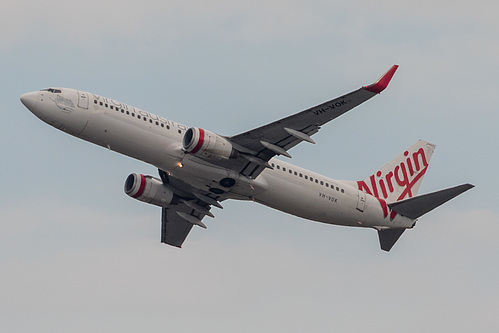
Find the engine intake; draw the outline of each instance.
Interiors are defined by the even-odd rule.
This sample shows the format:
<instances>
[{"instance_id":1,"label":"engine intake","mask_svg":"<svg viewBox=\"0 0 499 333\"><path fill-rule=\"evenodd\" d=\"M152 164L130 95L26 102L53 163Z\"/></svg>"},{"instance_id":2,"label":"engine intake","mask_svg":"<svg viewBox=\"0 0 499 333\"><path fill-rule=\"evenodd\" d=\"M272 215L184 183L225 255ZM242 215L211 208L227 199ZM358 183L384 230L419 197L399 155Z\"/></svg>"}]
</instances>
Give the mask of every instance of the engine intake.
<instances>
[{"instance_id":1,"label":"engine intake","mask_svg":"<svg viewBox=\"0 0 499 333\"><path fill-rule=\"evenodd\" d=\"M178 203L178 198L174 195L173 191L164 185L161 180L158 179L151 176L146 176L142 174L132 173L127 178L125 182L124 189L125 193L131 197L144 202L162 207L166 207L170 204Z\"/></svg>"},{"instance_id":2,"label":"engine intake","mask_svg":"<svg viewBox=\"0 0 499 333\"><path fill-rule=\"evenodd\" d=\"M221 136L209 131L194 127L187 130L183 138L183 147L185 151L192 154L208 158L223 159L238 158L238 151L234 149L229 141Z\"/></svg>"}]
</instances>

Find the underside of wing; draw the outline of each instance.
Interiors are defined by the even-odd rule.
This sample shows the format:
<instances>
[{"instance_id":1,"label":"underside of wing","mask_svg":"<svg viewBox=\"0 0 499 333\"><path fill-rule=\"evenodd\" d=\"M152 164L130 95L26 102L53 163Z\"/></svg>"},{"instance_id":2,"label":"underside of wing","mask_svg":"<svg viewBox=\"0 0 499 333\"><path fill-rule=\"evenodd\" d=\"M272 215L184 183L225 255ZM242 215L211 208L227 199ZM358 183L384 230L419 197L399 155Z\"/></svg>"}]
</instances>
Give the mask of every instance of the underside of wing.
<instances>
[{"instance_id":1,"label":"underside of wing","mask_svg":"<svg viewBox=\"0 0 499 333\"><path fill-rule=\"evenodd\" d=\"M177 209L182 207L169 207L167 208L162 208L161 240L162 243L168 244L180 248L191 230L193 226L193 224L184 219L177 214Z\"/></svg>"},{"instance_id":2,"label":"underside of wing","mask_svg":"<svg viewBox=\"0 0 499 333\"><path fill-rule=\"evenodd\" d=\"M203 193L181 180L173 177L164 171L159 169L159 172L163 185L171 189L176 197L175 203L162 208L161 242L172 246L181 247L186 238L194 225L196 225L206 229L206 225L202 221L206 215L214 217L210 210L211 205L222 208L217 198L212 197L210 193Z\"/></svg>"}]
</instances>

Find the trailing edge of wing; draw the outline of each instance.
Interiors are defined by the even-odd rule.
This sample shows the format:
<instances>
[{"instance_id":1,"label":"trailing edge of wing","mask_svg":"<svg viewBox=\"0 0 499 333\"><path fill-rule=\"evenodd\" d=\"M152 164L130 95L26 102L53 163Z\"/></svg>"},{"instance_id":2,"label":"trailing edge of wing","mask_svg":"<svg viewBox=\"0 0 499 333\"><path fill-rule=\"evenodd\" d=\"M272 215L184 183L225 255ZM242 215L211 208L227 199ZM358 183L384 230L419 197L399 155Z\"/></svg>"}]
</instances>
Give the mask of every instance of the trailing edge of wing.
<instances>
[{"instance_id":1,"label":"trailing edge of wing","mask_svg":"<svg viewBox=\"0 0 499 333\"><path fill-rule=\"evenodd\" d=\"M361 88L336 98L273 122L254 129L228 138L230 142L239 147L244 148L246 152L253 152L253 156L264 162L268 162L274 155L282 155L290 157L288 151L302 141L314 142L310 137L317 132L321 126L345 113L375 96L385 89L388 85L399 65L393 65L376 83ZM245 162L241 164L239 160L235 161L231 160L218 162L225 167L233 168L238 172L250 178L256 178L267 166L259 162L255 163L247 158Z\"/></svg>"}]
</instances>

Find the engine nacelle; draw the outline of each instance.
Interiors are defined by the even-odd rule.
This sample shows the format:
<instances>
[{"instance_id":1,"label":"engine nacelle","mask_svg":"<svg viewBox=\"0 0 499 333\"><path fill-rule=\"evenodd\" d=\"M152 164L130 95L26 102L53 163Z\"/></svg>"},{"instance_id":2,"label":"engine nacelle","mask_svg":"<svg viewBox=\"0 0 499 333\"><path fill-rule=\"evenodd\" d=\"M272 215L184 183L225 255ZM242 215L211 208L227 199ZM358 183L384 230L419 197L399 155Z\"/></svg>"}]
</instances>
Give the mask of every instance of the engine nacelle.
<instances>
[{"instance_id":1,"label":"engine nacelle","mask_svg":"<svg viewBox=\"0 0 499 333\"><path fill-rule=\"evenodd\" d=\"M173 191L164 185L161 180L153 177L135 173L131 173L127 178L124 186L124 190L126 194L138 200L162 207L167 207L170 203L175 203L179 199L174 195Z\"/></svg>"},{"instance_id":2,"label":"engine nacelle","mask_svg":"<svg viewBox=\"0 0 499 333\"><path fill-rule=\"evenodd\" d=\"M231 143L226 139L212 132L194 127L187 130L183 138L183 148L189 153L208 158L225 159L235 158L238 156L238 152L233 148Z\"/></svg>"}]
</instances>

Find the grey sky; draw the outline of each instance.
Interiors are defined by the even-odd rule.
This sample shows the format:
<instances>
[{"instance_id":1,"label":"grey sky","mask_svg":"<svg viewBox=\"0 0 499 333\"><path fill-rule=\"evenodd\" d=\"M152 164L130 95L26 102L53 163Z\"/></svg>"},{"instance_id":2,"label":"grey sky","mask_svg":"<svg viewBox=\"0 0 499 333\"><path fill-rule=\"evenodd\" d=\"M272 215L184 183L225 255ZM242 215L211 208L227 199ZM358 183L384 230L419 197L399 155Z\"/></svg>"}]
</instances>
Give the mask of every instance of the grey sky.
<instances>
[{"instance_id":1,"label":"grey sky","mask_svg":"<svg viewBox=\"0 0 499 333\"><path fill-rule=\"evenodd\" d=\"M334 1L161 1L123 2L104 0L81 3L62 1L9 1L4 1L0 13L0 68L2 72L0 142L3 157L0 210L0 330L12 332L131 332L135 331L280 332L326 331L413 332L495 332L499 326L498 211L496 200L498 134L498 104L499 4L495 1ZM152 167L66 135L42 123L19 103L20 94L50 86L72 87L110 97L191 126L200 126L225 135L240 133L371 83L395 63L401 65L387 91L329 124L314 137L317 145L302 144L291 151L293 163L338 179L363 179L421 138L438 145L420 191L424 193L470 181L478 187L422 218L414 230L407 231L389 254L380 251L375 231L331 226L302 220L253 203L228 202L207 221L208 229L194 228L181 251L159 243L160 210L126 197L122 187L129 172L157 174Z\"/></svg>"}]
</instances>

